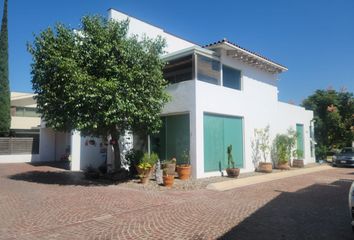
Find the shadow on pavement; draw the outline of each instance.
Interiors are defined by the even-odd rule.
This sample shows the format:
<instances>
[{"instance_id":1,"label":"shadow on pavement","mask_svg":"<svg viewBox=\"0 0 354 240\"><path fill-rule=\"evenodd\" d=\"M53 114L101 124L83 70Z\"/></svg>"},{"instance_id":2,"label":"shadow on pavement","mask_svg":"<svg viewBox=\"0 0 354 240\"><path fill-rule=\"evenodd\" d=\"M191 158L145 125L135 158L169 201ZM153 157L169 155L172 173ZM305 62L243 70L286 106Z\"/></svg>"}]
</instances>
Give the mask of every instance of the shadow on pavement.
<instances>
[{"instance_id":1,"label":"shadow on pavement","mask_svg":"<svg viewBox=\"0 0 354 240\"><path fill-rule=\"evenodd\" d=\"M258 210L228 232L218 239L229 239L246 240L250 239L254 240L259 239L266 240L270 239L274 240L317 239L325 240L344 239L354 239L354 235L351 229L348 202L348 194L352 181L343 179L329 184L315 184L295 192L283 192L276 198Z\"/></svg>"},{"instance_id":2,"label":"shadow on pavement","mask_svg":"<svg viewBox=\"0 0 354 240\"><path fill-rule=\"evenodd\" d=\"M46 162L30 163L26 163L32 166L37 167L45 166L52 167L65 170L70 170L70 162L68 161L54 161L50 162Z\"/></svg>"},{"instance_id":3,"label":"shadow on pavement","mask_svg":"<svg viewBox=\"0 0 354 240\"><path fill-rule=\"evenodd\" d=\"M8 178L14 180L31 182L43 184L71 185L78 186L105 186L117 184L119 182L114 182L110 180L106 179L89 180L85 178L83 172L55 171L28 171L30 172L19 173L14 175L8 176Z\"/></svg>"}]
</instances>

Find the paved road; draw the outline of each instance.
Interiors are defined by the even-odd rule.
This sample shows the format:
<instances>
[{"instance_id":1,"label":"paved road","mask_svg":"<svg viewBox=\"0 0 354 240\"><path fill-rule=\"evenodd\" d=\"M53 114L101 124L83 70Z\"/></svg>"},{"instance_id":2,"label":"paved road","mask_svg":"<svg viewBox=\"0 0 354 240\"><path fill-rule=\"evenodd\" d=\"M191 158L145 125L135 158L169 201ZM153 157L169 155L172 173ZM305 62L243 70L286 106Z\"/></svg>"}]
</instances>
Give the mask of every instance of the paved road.
<instances>
[{"instance_id":1,"label":"paved road","mask_svg":"<svg viewBox=\"0 0 354 240\"><path fill-rule=\"evenodd\" d=\"M259 184L222 192L216 192L208 190L155 192L138 190L120 186L90 185L76 174L72 174L50 167L21 164L0 165L0 239L147 239L283 239L319 239L323 240L344 239L354 239L351 229L347 203L347 194L351 183L354 179L354 169L340 168Z\"/></svg>"}]
</instances>

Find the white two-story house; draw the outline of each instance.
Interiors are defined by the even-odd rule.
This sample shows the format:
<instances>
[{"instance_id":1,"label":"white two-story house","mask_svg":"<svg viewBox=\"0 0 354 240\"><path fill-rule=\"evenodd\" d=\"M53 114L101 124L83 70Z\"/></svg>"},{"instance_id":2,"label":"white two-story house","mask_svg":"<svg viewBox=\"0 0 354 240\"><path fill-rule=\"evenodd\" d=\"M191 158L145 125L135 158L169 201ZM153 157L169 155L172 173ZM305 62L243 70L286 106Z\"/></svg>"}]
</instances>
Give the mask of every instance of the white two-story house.
<instances>
[{"instance_id":1,"label":"white two-story house","mask_svg":"<svg viewBox=\"0 0 354 240\"><path fill-rule=\"evenodd\" d=\"M163 127L158 135L149 137L149 151L157 152L161 159L169 159L176 156L178 163L184 150L189 152L192 166L193 177L200 178L219 175L226 168L227 162L226 149L228 145L233 144L233 155L237 166L244 172L254 171L255 167L251 145L255 129L264 128L269 125L272 140L279 133L285 133L290 126L298 132L297 148L303 150L305 164L315 162L313 135L313 112L298 106L278 101L278 75L289 69L265 57L245 49L225 39L203 46L198 45L167 32L160 28L110 8L108 12L109 19L120 20L130 19L129 30L130 34L145 35L154 38L161 35L167 41L166 54L162 57L167 63L164 72L165 79L170 83L167 89L172 98L162 111ZM79 151L87 157L80 136L74 134L71 138L72 160L76 170L83 169L85 165L81 156L74 151ZM96 156L90 152L91 158ZM72 144L81 145L81 148Z\"/></svg>"}]
</instances>

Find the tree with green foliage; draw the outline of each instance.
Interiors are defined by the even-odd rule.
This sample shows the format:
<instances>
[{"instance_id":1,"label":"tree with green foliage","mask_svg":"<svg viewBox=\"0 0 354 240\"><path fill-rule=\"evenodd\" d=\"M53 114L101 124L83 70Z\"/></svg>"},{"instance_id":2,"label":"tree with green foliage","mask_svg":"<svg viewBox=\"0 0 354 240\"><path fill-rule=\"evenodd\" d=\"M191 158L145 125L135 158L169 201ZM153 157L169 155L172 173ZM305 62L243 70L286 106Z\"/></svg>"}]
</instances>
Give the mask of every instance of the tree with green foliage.
<instances>
[{"instance_id":1,"label":"tree with green foliage","mask_svg":"<svg viewBox=\"0 0 354 240\"><path fill-rule=\"evenodd\" d=\"M340 148L350 146L354 140L354 99L353 94L344 90L340 91L329 89L327 90L318 90L312 95L303 101L302 106L310 110L314 110L315 128L315 138L317 142L316 153L316 157L322 158L326 157L326 153L331 150Z\"/></svg>"},{"instance_id":2,"label":"tree with green foliage","mask_svg":"<svg viewBox=\"0 0 354 240\"><path fill-rule=\"evenodd\" d=\"M166 42L161 38L151 39L144 36L135 36L128 35L129 21L115 21L96 16L87 16L82 18L82 26L75 31L61 24L57 24L55 28L49 28L37 35L33 43L28 48L33 57L32 70L32 78L33 88L37 96L38 111L46 121L47 126L59 131L79 130L83 135L98 136L111 136L115 155L115 161L116 171L121 165L120 152L118 138L128 130L145 134L158 132L161 125L160 112L169 98L165 90L167 82L164 80L162 71L165 64L160 57Z\"/></svg>"},{"instance_id":3,"label":"tree with green foliage","mask_svg":"<svg viewBox=\"0 0 354 240\"><path fill-rule=\"evenodd\" d=\"M9 80L9 76L8 53L8 18L7 14L8 10L8 2L9 1L5 0L4 3L3 15L2 20L0 36L0 133L1 135L9 133L11 123L10 108L10 99Z\"/></svg>"}]
</instances>

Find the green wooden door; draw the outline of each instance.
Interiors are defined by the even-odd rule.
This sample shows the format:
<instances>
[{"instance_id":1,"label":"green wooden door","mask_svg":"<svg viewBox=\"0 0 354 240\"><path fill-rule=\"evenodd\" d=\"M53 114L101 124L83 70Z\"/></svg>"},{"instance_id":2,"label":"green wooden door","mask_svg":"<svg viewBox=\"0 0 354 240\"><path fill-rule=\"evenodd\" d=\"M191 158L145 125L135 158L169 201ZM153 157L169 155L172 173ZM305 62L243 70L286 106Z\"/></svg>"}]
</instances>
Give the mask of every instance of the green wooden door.
<instances>
[{"instance_id":1,"label":"green wooden door","mask_svg":"<svg viewBox=\"0 0 354 240\"><path fill-rule=\"evenodd\" d=\"M242 168L243 166L243 133L242 118L228 117L224 117L224 155L224 161L225 165L224 168L227 168L227 147L232 144L232 152L233 158L235 162L235 167Z\"/></svg>"},{"instance_id":2,"label":"green wooden door","mask_svg":"<svg viewBox=\"0 0 354 240\"><path fill-rule=\"evenodd\" d=\"M297 139L297 150L303 151L302 152L304 158L304 128L302 124L298 124L296 125Z\"/></svg>"},{"instance_id":3,"label":"green wooden door","mask_svg":"<svg viewBox=\"0 0 354 240\"><path fill-rule=\"evenodd\" d=\"M242 118L225 116L214 115L210 114L204 114L204 172L219 171L227 168L227 146L232 145L233 149L232 154L237 167L243 167L243 133Z\"/></svg>"},{"instance_id":4,"label":"green wooden door","mask_svg":"<svg viewBox=\"0 0 354 240\"><path fill-rule=\"evenodd\" d=\"M204 117L204 172L214 171L218 171L224 169L224 141L223 132L224 134L223 118L213 115L205 114Z\"/></svg>"}]
</instances>

